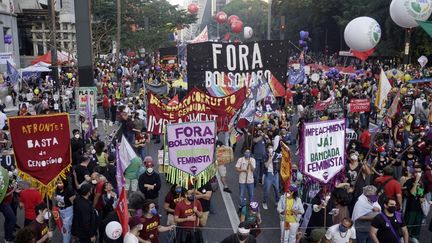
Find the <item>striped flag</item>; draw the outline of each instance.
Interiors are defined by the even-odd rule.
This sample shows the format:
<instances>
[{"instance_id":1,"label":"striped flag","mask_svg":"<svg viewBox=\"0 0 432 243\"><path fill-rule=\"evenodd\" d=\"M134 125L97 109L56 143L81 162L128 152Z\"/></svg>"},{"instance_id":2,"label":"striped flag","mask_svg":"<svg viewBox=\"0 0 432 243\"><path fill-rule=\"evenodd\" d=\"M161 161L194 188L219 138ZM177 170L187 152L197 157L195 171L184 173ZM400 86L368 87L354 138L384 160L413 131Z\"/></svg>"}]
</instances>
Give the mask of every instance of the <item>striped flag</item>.
<instances>
[{"instance_id":1,"label":"striped flag","mask_svg":"<svg viewBox=\"0 0 432 243\"><path fill-rule=\"evenodd\" d=\"M117 149L116 154L116 161L117 165L116 170L116 178L118 187L120 192L125 183L124 178L124 174L129 165L131 164L132 160L140 159L137 155L132 147L129 143L124 135L123 134L121 140L120 144Z\"/></svg>"}]
</instances>

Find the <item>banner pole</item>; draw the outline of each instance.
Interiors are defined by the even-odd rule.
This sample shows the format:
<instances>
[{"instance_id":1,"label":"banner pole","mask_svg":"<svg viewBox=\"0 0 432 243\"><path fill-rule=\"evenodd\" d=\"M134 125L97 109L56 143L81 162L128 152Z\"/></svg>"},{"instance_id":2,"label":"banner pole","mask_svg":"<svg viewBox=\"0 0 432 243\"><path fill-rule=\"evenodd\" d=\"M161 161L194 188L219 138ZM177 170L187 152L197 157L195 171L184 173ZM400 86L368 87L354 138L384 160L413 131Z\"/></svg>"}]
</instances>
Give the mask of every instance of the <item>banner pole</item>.
<instances>
[{"instance_id":1,"label":"banner pole","mask_svg":"<svg viewBox=\"0 0 432 243\"><path fill-rule=\"evenodd\" d=\"M327 203L329 202L326 202L326 204L324 208L324 229L328 228L326 227L327 225L326 226L327 216ZM324 197L326 197L327 192L327 188L325 184L324 186Z\"/></svg>"},{"instance_id":2,"label":"banner pole","mask_svg":"<svg viewBox=\"0 0 432 243\"><path fill-rule=\"evenodd\" d=\"M46 201L48 205L47 206L49 214L48 226L49 230L53 231L52 224L52 220L51 222L53 214L52 213L52 209L49 207L50 201L48 193L45 194L46 198ZM54 198L52 202L52 208L54 204ZM60 228L59 230L61 230Z\"/></svg>"}]
</instances>

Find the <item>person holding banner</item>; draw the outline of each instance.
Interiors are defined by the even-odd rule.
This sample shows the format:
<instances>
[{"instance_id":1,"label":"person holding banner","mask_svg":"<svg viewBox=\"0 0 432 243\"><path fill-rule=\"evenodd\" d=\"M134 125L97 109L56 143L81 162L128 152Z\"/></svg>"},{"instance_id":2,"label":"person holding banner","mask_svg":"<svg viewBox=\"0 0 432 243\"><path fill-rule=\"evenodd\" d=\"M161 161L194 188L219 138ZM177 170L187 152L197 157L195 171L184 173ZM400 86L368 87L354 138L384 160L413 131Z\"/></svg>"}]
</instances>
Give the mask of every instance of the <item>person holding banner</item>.
<instances>
[{"instance_id":1,"label":"person holding banner","mask_svg":"<svg viewBox=\"0 0 432 243\"><path fill-rule=\"evenodd\" d=\"M203 238L202 233L199 227L199 221L202 216L202 207L200 201L195 199L195 193L193 188L188 188L190 189L186 192L185 199L177 203L174 214L174 221L177 225L177 231L176 238L178 243L190 243L188 242L202 243L204 242Z\"/></svg>"},{"instance_id":2,"label":"person holding banner","mask_svg":"<svg viewBox=\"0 0 432 243\"><path fill-rule=\"evenodd\" d=\"M50 212L49 214L48 208L46 204L42 202L34 208L37 213L36 219L32 222L29 226L32 230L36 236L36 243L40 243L47 242L53 237L53 230L48 228L48 221L50 217Z\"/></svg>"}]
</instances>

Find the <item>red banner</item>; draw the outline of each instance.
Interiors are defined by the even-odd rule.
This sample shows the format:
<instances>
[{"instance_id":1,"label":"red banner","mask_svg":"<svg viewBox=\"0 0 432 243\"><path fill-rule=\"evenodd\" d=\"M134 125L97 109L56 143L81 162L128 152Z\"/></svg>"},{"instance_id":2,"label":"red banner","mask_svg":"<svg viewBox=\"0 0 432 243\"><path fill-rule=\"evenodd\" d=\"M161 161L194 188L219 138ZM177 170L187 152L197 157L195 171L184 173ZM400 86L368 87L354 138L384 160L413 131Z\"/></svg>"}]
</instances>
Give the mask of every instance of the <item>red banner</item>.
<instances>
[{"instance_id":1,"label":"red banner","mask_svg":"<svg viewBox=\"0 0 432 243\"><path fill-rule=\"evenodd\" d=\"M154 134L162 134L164 131L164 126L167 124L185 122L203 121L216 120L217 131L228 131L228 125L235 113L242 105L245 99L245 87L232 94L224 97L213 97L203 92L196 88L194 88L185 96L183 100L176 105L172 105L172 106L165 104L154 95L149 93L148 98L148 110L147 117L148 121L147 132Z\"/></svg>"},{"instance_id":2,"label":"red banner","mask_svg":"<svg viewBox=\"0 0 432 243\"><path fill-rule=\"evenodd\" d=\"M325 110L333 103L334 99L331 97L323 101L317 101L317 102L314 107L315 110L317 111L321 111Z\"/></svg>"},{"instance_id":3,"label":"red banner","mask_svg":"<svg viewBox=\"0 0 432 243\"><path fill-rule=\"evenodd\" d=\"M350 112L369 112L370 110L370 100L368 99L353 99L352 101L351 99L349 106L350 104Z\"/></svg>"},{"instance_id":4,"label":"red banner","mask_svg":"<svg viewBox=\"0 0 432 243\"><path fill-rule=\"evenodd\" d=\"M128 231L128 227L129 217L128 206L127 202L126 193L123 186L123 188L118 199L117 207L115 209L117 215L122 226L122 231L123 237Z\"/></svg>"},{"instance_id":5,"label":"red banner","mask_svg":"<svg viewBox=\"0 0 432 243\"><path fill-rule=\"evenodd\" d=\"M70 168L71 160L69 118L68 114L54 114L43 116L29 116L9 117L10 133L17 167L21 175L26 179L33 179L37 181L38 186L42 193L52 190L56 185L56 179L60 176L65 176L65 172Z\"/></svg>"}]
</instances>

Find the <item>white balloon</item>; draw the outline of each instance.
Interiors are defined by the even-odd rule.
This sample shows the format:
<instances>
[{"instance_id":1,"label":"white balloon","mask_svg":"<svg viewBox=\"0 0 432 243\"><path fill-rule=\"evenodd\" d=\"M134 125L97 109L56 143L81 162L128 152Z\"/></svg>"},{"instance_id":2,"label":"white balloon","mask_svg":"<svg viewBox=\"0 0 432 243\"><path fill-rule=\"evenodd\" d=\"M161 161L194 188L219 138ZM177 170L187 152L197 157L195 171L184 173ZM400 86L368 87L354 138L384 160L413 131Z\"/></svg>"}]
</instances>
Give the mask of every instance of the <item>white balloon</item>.
<instances>
[{"instance_id":1,"label":"white balloon","mask_svg":"<svg viewBox=\"0 0 432 243\"><path fill-rule=\"evenodd\" d=\"M319 81L320 77L318 73L313 73L311 76L311 80L315 82Z\"/></svg>"},{"instance_id":2,"label":"white balloon","mask_svg":"<svg viewBox=\"0 0 432 243\"><path fill-rule=\"evenodd\" d=\"M246 39L250 39L253 35L253 30L250 26L246 26L245 28L244 26L244 38Z\"/></svg>"},{"instance_id":3,"label":"white balloon","mask_svg":"<svg viewBox=\"0 0 432 243\"><path fill-rule=\"evenodd\" d=\"M419 57L418 61L421 67L423 68L428 62L428 58L426 56L423 56Z\"/></svg>"},{"instance_id":4,"label":"white balloon","mask_svg":"<svg viewBox=\"0 0 432 243\"><path fill-rule=\"evenodd\" d=\"M399 26L405 28L412 28L418 26L416 20L425 21L429 18L432 12L432 0L393 0L390 5L390 15L393 21Z\"/></svg>"},{"instance_id":5,"label":"white balloon","mask_svg":"<svg viewBox=\"0 0 432 243\"><path fill-rule=\"evenodd\" d=\"M344 38L346 43L351 49L362 52L367 51L373 48L377 45L380 40L381 36L381 30L380 26L377 21L372 18L368 17L358 17L349 22L345 29L344 34Z\"/></svg>"},{"instance_id":6,"label":"white balloon","mask_svg":"<svg viewBox=\"0 0 432 243\"><path fill-rule=\"evenodd\" d=\"M12 102L12 96L8 95L8 97L7 95L5 99L6 103L8 103Z\"/></svg>"},{"instance_id":7,"label":"white balloon","mask_svg":"<svg viewBox=\"0 0 432 243\"><path fill-rule=\"evenodd\" d=\"M113 240L119 239L122 234L122 227L120 223L116 221L112 221L108 223L105 229L105 234L106 232L107 237Z\"/></svg>"}]
</instances>

